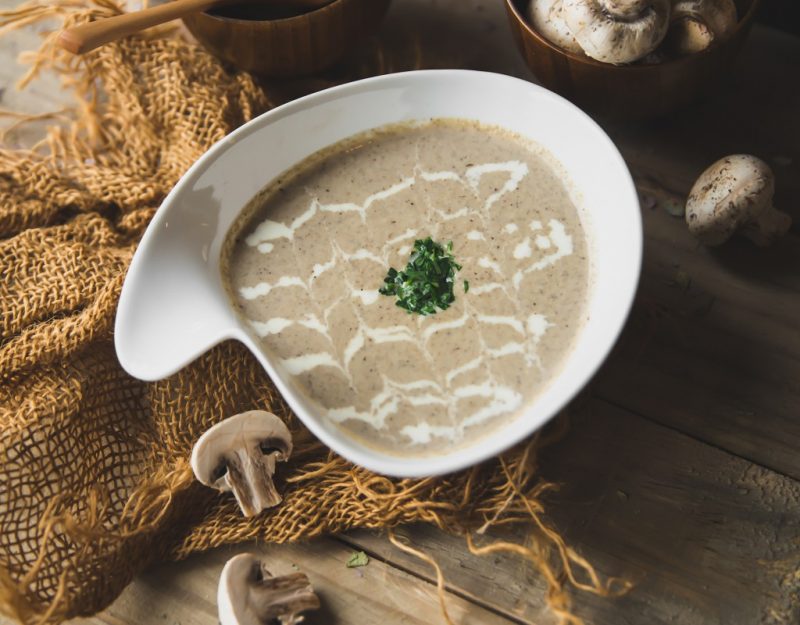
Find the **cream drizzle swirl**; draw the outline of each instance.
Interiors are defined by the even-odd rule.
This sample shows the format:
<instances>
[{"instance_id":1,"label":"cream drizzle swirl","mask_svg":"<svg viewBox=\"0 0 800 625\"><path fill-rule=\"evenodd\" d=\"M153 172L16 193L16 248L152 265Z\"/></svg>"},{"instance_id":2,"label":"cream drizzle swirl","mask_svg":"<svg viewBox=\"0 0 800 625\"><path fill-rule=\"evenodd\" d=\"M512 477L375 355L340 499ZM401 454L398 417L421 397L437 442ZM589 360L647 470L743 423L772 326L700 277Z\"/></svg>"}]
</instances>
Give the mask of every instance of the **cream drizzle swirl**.
<instances>
[{"instance_id":1,"label":"cream drizzle swirl","mask_svg":"<svg viewBox=\"0 0 800 625\"><path fill-rule=\"evenodd\" d=\"M447 407L451 425L433 425L424 421L404 427L401 432L412 443L426 443L436 436L457 441L468 427L520 408L522 396L519 391L497 382L485 357L479 357L444 372L441 380L420 380L402 383L382 374L382 388L370 400L369 410L357 410L353 405L325 409L328 418L335 423L352 419L362 421L379 430L385 427L386 418L399 411L404 403L411 406L440 405ZM521 354L528 363L542 368L535 348L552 323L542 315L533 313L523 321L514 316L479 314L466 298L463 315L455 319L439 322L435 317L419 319L420 333L415 333L406 326L372 327L359 314L357 328L342 352L337 354L329 331L328 318L333 309L348 297L338 299L323 310L322 318L310 312L298 319L274 318L267 321L247 320L260 338L279 333L296 324L323 335L331 345L331 351L317 352L280 360L279 364L291 376L298 376L319 367L332 367L341 371L352 384L351 363L368 339L374 343L411 342L426 354L426 345L437 332L463 327L470 321L505 326L520 338L498 347L488 348L478 331L483 353L491 360ZM377 204L413 187L420 180L426 182L450 181L461 184L478 198L482 176L504 172L508 178L475 209L464 207L447 213L430 207L436 221L446 221L473 214L485 225L493 205L505 195L515 192L529 171L526 162L512 161L480 164L466 168L463 174L452 171L425 171L418 164L412 176L368 196L360 203L324 203L314 196L305 211L288 225L265 218L245 239L246 244L267 255L274 251L274 242L280 239L294 240L296 234L319 212L355 212L365 224L369 210ZM476 264L495 273L498 280L473 286L469 291L471 298L502 290L520 309L517 294L526 276L549 267L573 253L572 237L559 220L549 219L546 232L541 221L533 220L529 225L535 248L549 252L519 269L507 280L498 262L482 255ZM347 253L333 242L331 259L314 266L311 277L283 276L273 283L263 282L240 288L239 295L246 300L270 296L278 289L299 288L311 293L312 281L344 261L367 260L387 267L391 251L408 252L410 242L420 234L414 229L408 229L400 235L385 242L377 253L364 248ZM480 408L465 416L456 414L454 399L476 398L487 400ZM367 307L378 301L378 293L356 289L348 282L351 297ZM534 257L530 236L515 246L513 255L518 261ZM482 383L458 384L459 377L484 367L487 376ZM477 229L465 235L468 241L485 241L485 235ZM520 230L517 224L509 223L503 229L509 235Z\"/></svg>"}]
</instances>

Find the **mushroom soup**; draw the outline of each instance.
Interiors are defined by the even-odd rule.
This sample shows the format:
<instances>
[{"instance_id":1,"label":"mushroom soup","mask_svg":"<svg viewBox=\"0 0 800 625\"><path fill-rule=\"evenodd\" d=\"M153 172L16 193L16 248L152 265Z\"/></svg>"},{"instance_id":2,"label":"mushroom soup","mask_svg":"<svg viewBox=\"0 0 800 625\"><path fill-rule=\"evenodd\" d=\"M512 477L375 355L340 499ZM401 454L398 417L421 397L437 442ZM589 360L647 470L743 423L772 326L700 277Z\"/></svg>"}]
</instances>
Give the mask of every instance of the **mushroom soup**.
<instances>
[{"instance_id":1,"label":"mushroom soup","mask_svg":"<svg viewBox=\"0 0 800 625\"><path fill-rule=\"evenodd\" d=\"M521 415L558 372L585 318L589 267L586 242L577 211L550 155L541 148L500 129L457 120L436 120L429 123L387 127L359 135L316 154L277 179L251 202L230 232L224 252L223 270L234 306L289 378L318 408L321 415L363 444L400 454L429 454L468 442ZM400 296L418 287L424 301L430 277L420 270L422 243L442 252L438 259L427 260L426 271L448 266L455 279L443 278L444 304L429 306L425 315L402 309L412 298ZM387 295L387 272L399 286L397 295Z\"/></svg>"}]
</instances>

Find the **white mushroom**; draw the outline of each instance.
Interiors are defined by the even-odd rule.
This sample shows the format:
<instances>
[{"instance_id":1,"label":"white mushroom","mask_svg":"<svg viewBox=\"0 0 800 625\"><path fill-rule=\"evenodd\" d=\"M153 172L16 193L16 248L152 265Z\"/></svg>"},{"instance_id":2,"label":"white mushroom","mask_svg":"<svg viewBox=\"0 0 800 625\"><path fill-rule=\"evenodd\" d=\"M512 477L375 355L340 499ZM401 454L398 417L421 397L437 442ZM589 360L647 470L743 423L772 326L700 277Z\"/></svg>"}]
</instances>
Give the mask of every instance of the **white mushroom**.
<instances>
[{"instance_id":1,"label":"white mushroom","mask_svg":"<svg viewBox=\"0 0 800 625\"><path fill-rule=\"evenodd\" d=\"M666 35L669 24L670 0L563 0L562 15L571 32L585 53L596 60L616 64L629 63L642 58L656 49Z\"/></svg>"},{"instance_id":2,"label":"white mushroom","mask_svg":"<svg viewBox=\"0 0 800 625\"><path fill-rule=\"evenodd\" d=\"M562 16L562 0L531 0L528 9L528 17L535 30L552 43L570 52L583 54L583 50L572 34Z\"/></svg>"},{"instance_id":3,"label":"white mushroom","mask_svg":"<svg viewBox=\"0 0 800 625\"><path fill-rule=\"evenodd\" d=\"M709 47L712 43L729 35L734 29L737 23L737 10L733 0L673 0L672 15L666 42L666 46L673 54L682 56L698 52Z\"/></svg>"},{"instance_id":4,"label":"white mushroom","mask_svg":"<svg viewBox=\"0 0 800 625\"><path fill-rule=\"evenodd\" d=\"M232 491L244 515L248 517L259 513L264 509L279 504L282 500L273 483L276 462L288 460L292 450L291 434L286 426L277 416L265 411L254 410L231 417L213 426L202 435L195 444L192 453L191 464L195 476L201 483L222 491Z\"/></svg>"},{"instance_id":5,"label":"white mushroom","mask_svg":"<svg viewBox=\"0 0 800 625\"><path fill-rule=\"evenodd\" d=\"M218 614L221 625L271 625L276 622L282 625L295 625L302 622L304 617L299 614L306 610L319 609L320 603L306 575L302 573L298 573L280 577L273 577L260 559L250 554L239 554L228 561L223 568L218 587Z\"/></svg>"},{"instance_id":6,"label":"white mushroom","mask_svg":"<svg viewBox=\"0 0 800 625\"><path fill-rule=\"evenodd\" d=\"M774 176L769 166L757 157L741 154L728 156L716 162L703 172L695 183L688 197L686 207L686 220L692 234L706 245L717 245L723 243L737 230L759 245L768 245L776 238L786 233L791 224L791 216L772 207L774 191Z\"/></svg>"}]
</instances>

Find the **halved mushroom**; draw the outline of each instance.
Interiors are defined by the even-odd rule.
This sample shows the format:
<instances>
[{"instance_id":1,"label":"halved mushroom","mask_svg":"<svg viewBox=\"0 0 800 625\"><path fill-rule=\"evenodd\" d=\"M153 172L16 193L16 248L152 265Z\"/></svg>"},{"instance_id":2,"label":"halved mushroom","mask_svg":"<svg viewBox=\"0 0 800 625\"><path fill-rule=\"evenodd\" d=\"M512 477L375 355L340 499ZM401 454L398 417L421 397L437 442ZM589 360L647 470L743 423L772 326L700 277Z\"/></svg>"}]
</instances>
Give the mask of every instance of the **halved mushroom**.
<instances>
[{"instance_id":1,"label":"halved mushroom","mask_svg":"<svg viewBox=\"0 0 800 625\"><path fill-rule=\"evenodd\" d=\"M303 572L280 577L273 577L261 560L250 554L238 554L226 563L221 574L218 589L218 614L221 625L271 625L277 621L282 625L295 625L302 622L304 618L300 613L307 610L318 609L320 605L319 600L310 584L308 577Z\"/></svg>"},{"instance_id":2,"label":"halved mushroom","mask_svg":"<svg viewBox=\"0 0 800 625\"><path fill-rule=\"evenodd\" d=\"M759 245L768 245L776 238L786 233L792 222L791 216L772 207L774 191L774 175L769 166L755 156L740 154L728 156L714 163L700 175L689 194L686 206L686 219L690 232L706 245L718 245L729 239L738 230Z\"/></svg>"},{"instance_id":3,"label":"halved mushroom","mask_svg":"<svg viewBox=\"0 0 800 625\"><path fill-rule=\"evenodd\" d=\"M292 450L291 434L285 424L275 415L265 411L253 410L231 417L217 424L205 432L194 445L191 461L192 469L199 482L222 491L232 491L244 515L248 517L259 513L264 509L279 504L282 500L273 483L276 462L288 460Z\"/></svg>"},{"instance_id":4,"label":"halved mushroom","mask_svg":"<svg viewBox=\"0 0 800 625\"><path fill-rule=\"evenodd\" d=\"M670 25L665 43L665 47L674 55L681 56L691 54L705 49L713 43L729 35L734 29L737 23L737 10L733 0L674 0Z\"/></svg>"},{"instance_id":5,"label":"halved mushroom","mask_svg":"<svg viewBox=\"0 0 800 625\"><path fill-rule=\"evenodd\" d=\"M554 44L566 50L574 53L583 54L583 50L572 34L562 16L562 0L531 0L528 9L528 16L531 24L538 33Z\"/></svg>"},{"instance_id":6,"label":"halved mushroom","mask_svg":"<svg viewBox=\"0 0 800 625\"><path fill-rule=\"evenodd\" d=\"M629 63L644 57L655 50L665 37L669 25L670 7L670 0L563 0L561 14L571 32L585 53L596 60L617 64Z\"/></svg>"}]
</instances>

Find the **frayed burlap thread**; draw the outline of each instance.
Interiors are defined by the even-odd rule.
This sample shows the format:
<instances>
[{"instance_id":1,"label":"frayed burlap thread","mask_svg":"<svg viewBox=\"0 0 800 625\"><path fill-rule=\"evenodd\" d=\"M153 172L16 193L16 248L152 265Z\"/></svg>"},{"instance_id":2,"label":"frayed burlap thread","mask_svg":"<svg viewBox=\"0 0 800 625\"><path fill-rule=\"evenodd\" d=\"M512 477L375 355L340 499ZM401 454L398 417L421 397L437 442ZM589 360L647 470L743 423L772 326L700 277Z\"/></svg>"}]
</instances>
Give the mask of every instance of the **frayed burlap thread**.
<instances>
[{"instance_id":1,"label":"frayed burlap thread","mask_svg":"<svg viewBox=\"0 0 800 625\"><path fill-rule=\"evenodd\" d=\"M579 622L571 613L564 582L604 595L613 589L544 522L541 495L553 486L538 477L536 458L543 441L538 435L497 459L470 470L437 479L397 480L375 475L330 453L296 420L256 361L239 344L225 343L166 381L147 384L130 378L120 368L113 349L112 332L115 309L126 270L137 243L161 200L186 169L217 140L271 106L271 100L249 75L230 72L198 46L181 38L173 27L111 44L81 58L58 51L51 33L39 51L26 55L31 68L23 83L45 70L55 72L77 97L73 108L30 119L54 124L31 150L0 150L0 568L0 610L26 624L48 624L95 613L110 604L137 573L150 564L229 543L257 539L272 542L294 541L356 528L391 528L420 521L465 536L472 552L512 551L529 560L548 581L551 605L563 622ZM269 409L287 421L295 439L295 453L281 473L284 504L255 518L243 519L233 501L194 482L188 462L193 441L208 427L233 413L257 407ZM109 0L34 0L0 16L0 30L54 18L70 24L118 13L122 8ZM527 544L489 542L480 536L489 526L516 523L532 528ZM16 124L26 121L25 115L11 115ZM426 556L392 538L402 548ZM445 585L437 566L440 592Z\"/></svg>"}]
</instances>

